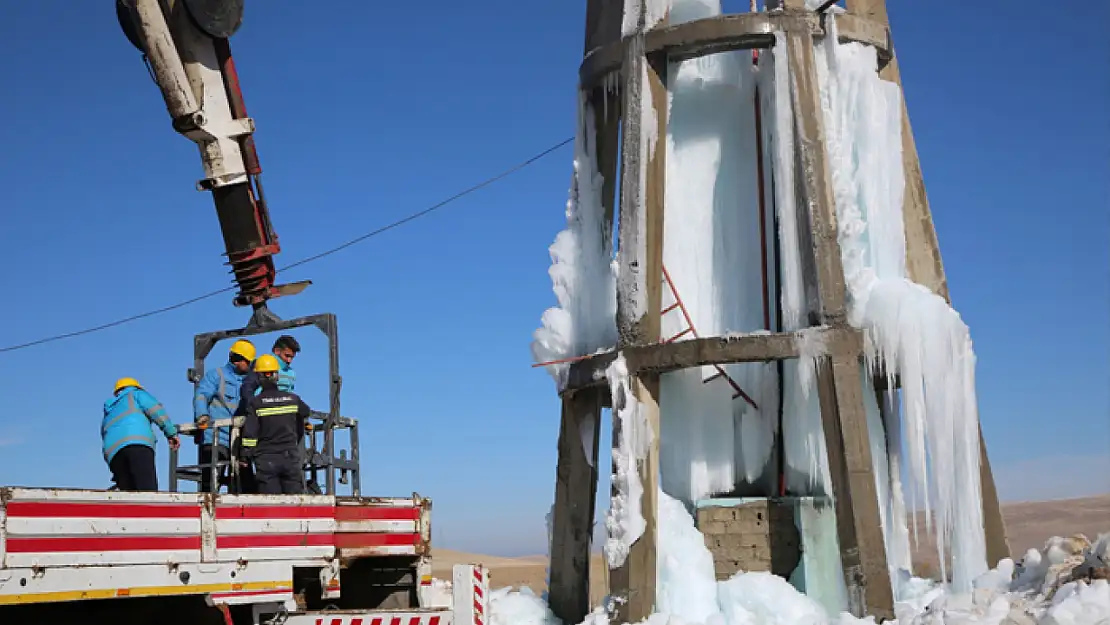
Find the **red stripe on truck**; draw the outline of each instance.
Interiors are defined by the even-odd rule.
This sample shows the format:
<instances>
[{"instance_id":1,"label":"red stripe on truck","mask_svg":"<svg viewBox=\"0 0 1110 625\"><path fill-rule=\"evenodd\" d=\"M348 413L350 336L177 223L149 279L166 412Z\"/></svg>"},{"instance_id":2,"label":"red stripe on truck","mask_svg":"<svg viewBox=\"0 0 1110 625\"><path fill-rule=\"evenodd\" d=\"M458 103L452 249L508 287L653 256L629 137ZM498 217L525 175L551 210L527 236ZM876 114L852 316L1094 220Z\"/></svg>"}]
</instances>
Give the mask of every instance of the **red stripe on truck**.
<instances>
[{"instance_id":1,"label":"red stripe on truck","mask_svg":"<svg viewBox=\"0 0 1110 625\"><path fill-rule=\"evenodd\" d=\"M415 533L356 532L334 534L334 543L337 548L379 547L394 546L414 546L420 543L420 535Z\"/></svg>"},{"instance_id":2,"label":"red stripe on truck","mask_svg":"<svg viewBox=\"0 0 1110 625\"><path fill-rule=\"evenodd\" d=\"M277 505L270 506L264 505L229 505L216 507L216 520L249 519L284 519L297 520L320 519L331 519L335 517L336 510L334 506L291 506Z\"/></svg>"},{"instance_id":3,"label":"red stripe on truck","mask_svg":"<svg viewBox=\"0 0 1110 625\"><path fill-rule=\"evenodd\" d=\"M200 518L201 506L195 503L173 504L148 504L124 502L100 502L96 503L74 502L48 502L10 501L4 506L8 517L37 518L175 518Z\"/></svg>"},{"instance_id":4,"label":"red stripe on truck","mask_svg":"<svg viewBox=\"0 0 1110 625\"><path fill-rule=\"evenodd\" d=\"M354 521L369 520L392 521L414 521L420 519L420 508L410 506L404 507L342 506L337 506L335 517L337 521Z\"/></svg>"},{"instance_id":5,"label":"red stripe on truck","mask_svg":"<svg viewBox=\"0 0 1110 625\"><path fill-rule=\"evenodd\" d=\"M288 548L307 547L320 547L333 546L333 534L328 532L313 534L271 534L267 533L232 535L217 535L217 549L240 549L284 547Z\"/></svg>"},{"instance_id":6,"label":"red stripe on truck","mask_svg":"<svg viewBox=\"0 0 1110 625\"><path fill-rule=\"evenodd\" d=\"M101 535L99 536L64 537L38 537L22 538L15 536L9 536L6 543L6 552L11 553L103 552L118 551L157 551L180 550L199 550L201 546L201 536L121 536Z\"/></svg>"}]
</instances>

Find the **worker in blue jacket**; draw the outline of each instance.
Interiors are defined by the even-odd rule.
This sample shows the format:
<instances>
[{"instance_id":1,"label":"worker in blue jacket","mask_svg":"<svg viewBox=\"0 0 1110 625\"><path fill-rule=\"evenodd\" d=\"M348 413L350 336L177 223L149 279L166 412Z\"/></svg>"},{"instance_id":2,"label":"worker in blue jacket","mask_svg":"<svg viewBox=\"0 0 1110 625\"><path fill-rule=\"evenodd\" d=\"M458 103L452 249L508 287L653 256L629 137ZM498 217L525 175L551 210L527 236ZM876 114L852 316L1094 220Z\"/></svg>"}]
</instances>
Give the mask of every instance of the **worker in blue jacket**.
<instances>
[{"instance_id":1,"label":"worker in blue jacket","mask_svg":"<svg viewBox=\"0 0 1110 625\"><path fill-rule=\"evenodd\" d=\"M202 492L218 492L220 483L212 484L210 465L214 462L228 462L230 458L230 427L211 428L206 427L210 421L231 419L240 403L240 391L245 375L249 372L256 353L254 345L248 340L236 340L229 350L228 363L219 368L208 371L197 385L194 400L194 418L197 425L203 427L198 452L198 463L204 471L198 490ZM217 480L222 483L226 478L227 465L217 471Z\"/></svg>"},{"instance_id":2,"label":"worker in blue jacket","mask_svg":"<svg viewBox=\"0 0 1110 625\"><path fill-rule=\"evenodd\" d=\"M179 449L177 431L160 402L149 393L133 378L125 377L116 382L113 397L105 401L101 430L104 457L109 466L118 489L122 491L158 491L155 461L155 447L156 441L152 426L157 425L165 436L171 449Z\"/></svg>"},{"instance_id":3,"label":"worker in blue jacket","mask_svg":"<svg viewBox=\"0 0 1110 625\"><path fill-rule=\"evenodd\" d=\"M272 348L272 353L279 361L278 380L278 389L283 392L293 392L295 385L295 372L291 366L292 361L301 350L299 343L295 338L289 335L282 335L275 342ZM239 404L235 412L236 416L245 416L245 412L247 401L251 396L258 395L261 391L258 374L254 371L249 371L244 378Z\"/></svg>"}]
</instances>

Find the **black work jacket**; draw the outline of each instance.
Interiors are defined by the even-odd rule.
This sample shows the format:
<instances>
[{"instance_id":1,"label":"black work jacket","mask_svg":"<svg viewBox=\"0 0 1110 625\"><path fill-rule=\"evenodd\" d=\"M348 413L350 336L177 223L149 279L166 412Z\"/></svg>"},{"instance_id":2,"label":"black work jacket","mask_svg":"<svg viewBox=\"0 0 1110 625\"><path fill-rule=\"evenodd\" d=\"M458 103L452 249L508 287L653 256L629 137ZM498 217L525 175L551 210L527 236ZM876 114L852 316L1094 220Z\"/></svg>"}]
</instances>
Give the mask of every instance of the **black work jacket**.
<instances>
[{"instance_id":1,"label":"black work jacket","mask_svg":"<svg viewBox=\"0 0 1110 625\"><path fill-rule=\"evenodd\" d=\"M275 387L265 388L257 395L249 396L246 403L246 419L244 424L242 445L244 456L254 456L265 453L300 449L305 422L311 413L309 406L295 393L282 391Z\"/></svg>"}]
</instances>

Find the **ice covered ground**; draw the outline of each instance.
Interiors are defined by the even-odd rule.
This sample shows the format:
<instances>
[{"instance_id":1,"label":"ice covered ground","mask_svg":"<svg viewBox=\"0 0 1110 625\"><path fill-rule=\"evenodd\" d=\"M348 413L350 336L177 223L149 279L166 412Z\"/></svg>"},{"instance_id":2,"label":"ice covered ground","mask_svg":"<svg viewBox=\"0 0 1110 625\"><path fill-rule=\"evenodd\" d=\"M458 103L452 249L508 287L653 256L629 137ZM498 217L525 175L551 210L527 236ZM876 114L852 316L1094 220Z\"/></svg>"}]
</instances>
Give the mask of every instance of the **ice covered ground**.
<instances>
[{"instance_id":1,"label":"ice covered ground","mask_svg":"<svg viewBox=\"0 0 1110 625\"><path fill-rule=\"evenodd\" d=\"M1074 538L1051 538L1042 550L1029 550L1020 567L1008 559L975 580L974 592L954 595L934 581L908 577L896 606L897 624L910 625L1110 625L1110 582L1106 579L1074 581L1072 577L1086 577L1089 570L1105 572L1110 563L1110 532L1089 545ZM828 614L821 605L796 591L783 579L767 573L741 573L724 582L715 582L711 555L683 504L662 494L660 502L659 571L656 612L645 622L649 625L769 625L874 624L874 618L857 619L847 613ZM526 589L517 591L505 587L491 593L491 624L496 625L565 625L555 618L540 597ZM582 625L610 625L610 617L604 607L597 608ZM449 604L450 592L441 593Z\"/></svg>"}]
</instances>

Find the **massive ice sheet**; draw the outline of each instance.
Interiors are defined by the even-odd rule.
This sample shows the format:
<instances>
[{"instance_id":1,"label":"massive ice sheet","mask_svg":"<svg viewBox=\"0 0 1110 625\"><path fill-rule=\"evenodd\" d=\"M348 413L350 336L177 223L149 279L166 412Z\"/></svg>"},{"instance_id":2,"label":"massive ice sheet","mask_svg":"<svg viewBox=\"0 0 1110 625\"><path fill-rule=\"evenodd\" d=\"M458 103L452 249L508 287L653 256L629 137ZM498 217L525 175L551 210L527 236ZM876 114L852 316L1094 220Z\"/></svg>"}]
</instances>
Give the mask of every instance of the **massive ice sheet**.
<instances>
[{"instance_id":1,"label":"massive ice sheet","mask_svg":"<svg viewBox=\"0 0 1110 625\"><path fill-rule=\"evenodd\" d=\"M535 362L549 362L584 355L616 344L616 294L612 248L612 225L605 220L602 199L603 178L598 171L596 161L596 138L593 110L580 93L578 107L578 123L575 144L574 175L566 210L567 228L559 233L549 250L553 262L549 272L559 305L543 312L542 327L536 330L531 348ZM546 366L561 387L564 382L568 364L561 363Z\"/></svg>"},{"instance_id":2,"label":"massive ice sheet","mask_svg":"<svg viewBox=\"0 0 1110 625\"><path fill-rule=\"evenodd\" d=\"M857 44L837 44L833 22L832 31L818 51L818 68L841 250L849 296L850 323L866 330L866 351L872 371L885 370L889 376L898 375L902 384L903 426L912 494L937 516L937 542L943 570L950 565L954 589L968 591L973 579L987 570L979 481L978 417L974 379L975 359L968 328L945 300L910 280L906 271L902 211L904 180L901 164L901 104L898 86L878 79L875 49ZM906 550L901 520L884 513L888 550L900 555ZM893 490L882 487L882 508L892 511L899 506L889 500ZM873 440L873 450L885 453L885 448Z\"/></svg>"},{"instance_id":3,"label":"massive ice sheet","mask_svg":"<svg viewBox=\"0 0 1110 625\"><path fill-rule=\"evenodd\" d=\"M816 52L851 323L866 330L869 371L864 372L867 417L884 535L896 588L909 564L909 534L905 524L906 495L937 513L938 548L956 589L966 590L986 565L977 479L979 436L973 380L975 359L967 328L945 301L907 278L902 220L901 107L897 86L878 80L874 50L855 44L837 45L834 33ZM672 282L663 290L666 309L681 295L684 305L663 317L663 339L695 326L702 337L763 329L765 314L780 316L782 330L796 330L807 324L800 261L798 202L794 195L794 149L789 65L781 38L772 54L764 54L756 71L747 53L717 54L671 66L664 263ZM754 398L759 410L733 397L727 380L705 381L716 373L712 368L662 376L662 488L687 504L707 495L729 491L739 483L766 483L777 425L778 379L773 365L728 366L728 374ZM580 101L574 182L568 207L568 226L552 247L551 275L560 306L544 313L544 327L536 332L533 353L538 362L581 355L614 344L615 293L609 224L602 224L601 179L595 168L593 113ZM829 477L813 375L813 359L821 347L808 333L798 342L802 358L784 364L782 404L787 486L794 493L828 494ZM614 392L632 400L616 417L634 425L616 442L617 493L608 522L611 537L606 550L611 560L622 561L631 542L643 531L635 466L646 440L625 374L612 370ZM765 182L774 201L771 230L778 242L767 263L778 268L777 276L764 276L760 264L757 163L753 149L757 100L764 120ZM646 17L626 11L625 26L653 23L668 4L674 23L720 13L719 0L651 0ZM885 410L875 401L870 376L881 368L902 381L901 403L895 395ZM655 140L647 92L640 104L648 151ZM766 312L758 295L765 280L782 295ZM561 382L566 365L548 367ZM643 202L642 188L633 201Z\"/></svg>"},{"instance_id":4,"label":"massive ice sheet","mask_svg":"<svg viewBox=\"0 0 1110 625\"><path fill-rule=\"evenodd\" d=\"M750 51L717 54L672 64L668 71L669 109L663 262L671 281L663 289L663 339L674 337L694 326L699 337L764 330L763 281L761 258L757 160L752 147L756 141L755 111L757 78ZM718 373L712 366L662 375L660 392L662 488L687 503L714 493L730 492L737 483L753 483L763 476L777 428L777 381L774 364L726 365L727 374L754 400L758 410L741 399L733 399L733 388L723 376L706 382ZM719 0L673 0L671 24L721 14ZM695 338L689 331L678 340ZM671 308L680 298L684 307Z\"/></svg>"}]
</instances>

